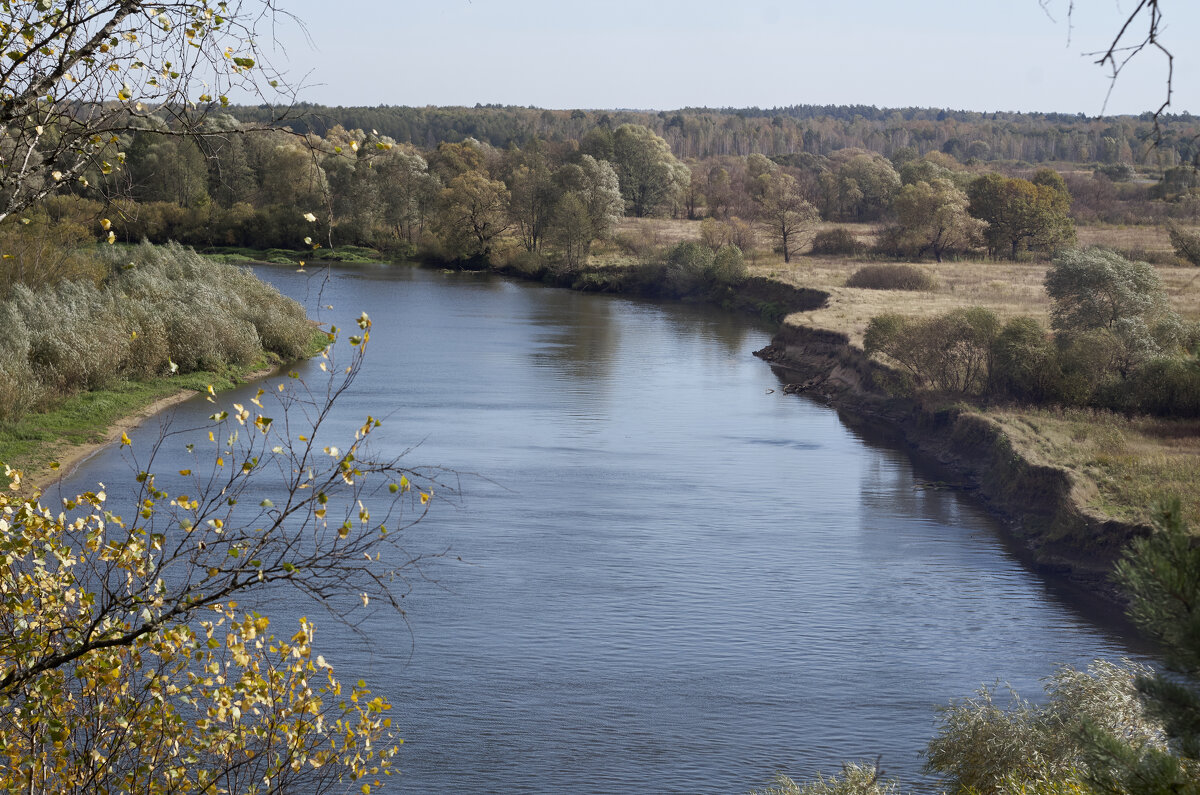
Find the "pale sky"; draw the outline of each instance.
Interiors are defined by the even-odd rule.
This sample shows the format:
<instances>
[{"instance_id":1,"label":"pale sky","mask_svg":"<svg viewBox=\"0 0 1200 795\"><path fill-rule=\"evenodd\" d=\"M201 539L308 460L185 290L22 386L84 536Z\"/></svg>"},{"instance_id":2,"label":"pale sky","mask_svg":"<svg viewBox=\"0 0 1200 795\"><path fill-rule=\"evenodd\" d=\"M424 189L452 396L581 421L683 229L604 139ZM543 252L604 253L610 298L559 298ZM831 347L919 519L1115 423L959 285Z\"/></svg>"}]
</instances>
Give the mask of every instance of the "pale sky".
<instances>
[{"instance_id":1,"label":"pale sky","mask_svg":"<svg viewBox=\"0 0 1200 795\"><path fill-rule=\"evenodd\" d=\"M327 0L282 0L281 5L305 23L311 43L294 24L280 23L275 34L286 51L273 60L287 69L292 83L304 85L300 99L330 105L468 105L494 103L555 108L773 107L800 104L859 104L893 107L915 106L988 111L1052 111L1100 115L1109 83L1106 75L1085 53L1105 49L1137 0L1077 0L1072 31L1066 21L1067 0L1049 0L1050 19L1036 0L609 0L365 0L331 3ZM1200 57L1191 45L1200 33L1200 4L1193 0L1162 0L1166 24L1160 38L1175 53L1175 92L1171 110L1200 112ZM1138 113L1157 108L1165 96L1166 60L1147 50L1126 69L1108 102L1108 113Z\"/></svg>"}]
</instances>

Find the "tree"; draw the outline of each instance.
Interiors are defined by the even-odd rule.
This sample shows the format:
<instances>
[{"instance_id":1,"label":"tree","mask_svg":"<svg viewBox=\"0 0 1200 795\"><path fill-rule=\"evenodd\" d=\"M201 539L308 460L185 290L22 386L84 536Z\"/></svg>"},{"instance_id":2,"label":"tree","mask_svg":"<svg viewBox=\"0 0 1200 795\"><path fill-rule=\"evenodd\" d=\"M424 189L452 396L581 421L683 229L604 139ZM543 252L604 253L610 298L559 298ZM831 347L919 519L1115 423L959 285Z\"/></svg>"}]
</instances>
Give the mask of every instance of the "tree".
<instances>
[{"instance_id":1,"label":"tree","mask_svg":"<svg viewBox=\"0 0 1200 795\"><path fill-rule=\"evenodd\" d=\"M824 216L830 220L864 221L873 220L881 216L891 204L894 195L900 186L900 178L890 161L877 154L854 149L838 151L833 170L821 173L818 179L824 202Z\"/></svg>"},{"instance_id":2,"label":"tree","mask_svg":"<svg viewBox=\"0 0 1200 795\"><path fill-rule=\"evenodd\" d=\"M993 256L1004 249L1014 261L1022 249L1049 251L1061 249L1075 240L1074 226L1069 216L1070 199L1064 185L1060 188L1043 176L1041 184L1018 178L1007 178L994 172L978 177L968 188L970 214L988 224L983 234Z\"/></svg>"},{"instance_id":3,"label":"tree","mask_svg":"<svg viewBox=\"0 0 1200 795\"><path fill-rule=\"evenodd\" d=\"M370 320L363 314L345 373L329 383L282 391L273 405L260 389L252 409L236 404L211 416L210 447L188 445L198 464L180 473L187 493L168 494L152 470L156 452L180 433L168 432L147 452L129 448L132 464L140 469L135 516L114 516L102 490L78 495L53 510L23 492L20 473L6 467L9 487L0 497L0 778L10 791L73 793L116 792L326 792L332 789L369 791L391 768L396 746L388 728L387 705L360 686L344 688L314 644L314 623L301 619L298 630L271 637L268 618L237 607L242 595L266 588L291 587L345 616L339 595L398 607L397 576L408 559L388 562L385 555L432 498L432 480L393 461L376 461L366 448L379 422L368 416L344 450L324 441L331 405L352 386L370 336ZM263 499L262 479L278 482L271 499ZM343 372L331 357L325 369Z\"/></svg>"},{"instance_id":4,"label":"tree","mask_svg":"<svg viewBox=\"0 0 1200 795\"><path fill-rule=\"evenodd\" d=\"M413 242L417 234L423 230L428 215L437 197L439 186L435 178L429 174L426 160L410 148L394 147L372 162L372 171L377 182L382 220L401 241Z\"/></svg>"},{"instance_id":5,"label":"tree","mask_svg":"<svg viewBox=\"0 0 1200 795\"><path fill-rule=\"evenodd\" d=\"M554 175L562 194L552 222L558 227L557 234L559 242L565 246L568 239L579 246L574 259L568 251L568 261L573 265L586 259L593 241L607 237L623 215L624 203L619 188L618 178L611 164L585 154L575 163L565 165ZM570 206L563 207L571 199Z\"/></svg>"},{"instance_id":6,"label":"tree","mask_svg":"<svg viewBox=\"0 0 1200 795\"><path fill-rule=\"evenodd\" d=\"M638 218L658 215L681 199L690 179L690 170L675 158L666 142L647 127L631 124L623 124L614 131L612 137L613 150L612 163L618 176L621 192L629 212Z\"/></svg>"},{"instance_id":7,"label":"tree","mask_svg":"<svg viewBox=\"0 0 1200 795\"><path fill-rule=\"evenodd\" d=\"M478 258L487 259L495 239L508 228L509 193L502 182L489 179L479 171L470 170L452 179L441 195L441 205L437 223L452 253L459 258L468 259Z\"/></svg>"},{"instance_id":8,"label":"tree","mask_svg":"<svg viewBox=\"0 0 1200 795\"><path fill-rule=\"evenodd\" d=\"M274 19L274 5L267 0L253 0L235 7L206 0L179 0L169 3L111 0L89 3L78 0L19 0L5 4L0 21L0 47L6 55L0 74L0 220L64 186L82 182L87 171L97 166L105 174L120 167L120 152L111 161L101 157L107 146L124 133L143 130L174 135L202 136L214 133L202 125L210 109L225 104L233 87L261 97L279 82L262 61L256 41L256 25Z\"/></svg>"},{"instance_id":9,"label":"tree","mask_svg":"<svg viewBox=\"0 0 1200 795\"><path fill-rule=\"evenodd\" d=\"M1092 779L1105 790L1144 794L1165 792L1200 793L1200 551L1183 518L1178 499L1157 508L1151 534L1134 540L1115 570L1115 577L1130 598L1129 617L1163 647L1168 668L1178 676L1142 670L1134 682L1150 713L1160 720L1171 745L1143 749L1128 746L1120 735L1103 726L1089 727L1088 737L1093 743Z\"/></svg>"},{"instance_id":10,"label":"tree","mask_svg":"<svg viewBox=\"0 0 1200 795\"><path fill-rule=\"evenodd\" d=\"M540 249L557 197L557 191L549 170L544 163L535 163L532 167L527 165L518 166L512 176L510 184L510 214L516 226L522 244L528 252L537 253Z\"/></svg>"},{"instance_id":11,"label":"tree","mask_svg":"<svg viewBox=\"0 0 1200 795\"><path fill-rule=\"evenodd\" d=\"M761 222L768 236L782 253L786 262L790 262L791 256L807 243L819 220L819 213L803 196L796 181L792 176L779 172L768 172L759 178L762 185L762 192L759 204Z\"/></svg>"},{"instance_id":12,"label":"tree","mask_svg":"<svg viewBox=\"0 0 1200 795\"><path fill-rule=\"evenodd\" d=\"M1109 338L1114 358L1112 365L1124 376L1156 354L1177 350L1182 336L1182 325L1177 315L1169 308L1166 294L1156 271L1148 263L1131 261L1114 252L1097 247L1085 250L1069 250L1055 259L1045 278L1045 288L1054 303L1051 312L1052 324L1062 346L1089 336Z\"/></svg>"},{"instance_id":13,"label":"tree","mask_svg":"<svg viewBox=\"0 0 1200 795\"><path fill-rule=\"evenodd\" d=\"M563 196L554 209L552 232L555 239L563 251L567 268L573 270L585 262L593 236L593 227L587 209L578 193L571 192Z\"/></svg>"},{"instance_id":14,"label":"tree","mask_svg":"<svg viewBox=\"0 0 1200 795\"><path fill-rule=\"evenodd\" d=\"M1045 287L1054 304L1051 312L1053 329L1063 333L1099 328L1117 330L1123 322L1138 320L1151 327L1166 322L1173 324L1177 320L1169 308L1166 294L1156 270L1147 263L1129 260L1113 251L1101 248L1066 251L1055 259L1045 278Z\"/></svg>"},{"instance_id":15,"label":"tree","mask_svg":"<svg viewBox=\"0 0 1200 795\"><path fill-rule=\"evenodd\" d=\"M896 197L894 204L897 221L894 233L886 235L900 251L912 251L919 258L930 252L939 263L944 253L969 249L982 241L984 223L968 214L968 196L947 179L935 178L930 182L922 181L904 186Z\"/></svg>"}]
</instances>

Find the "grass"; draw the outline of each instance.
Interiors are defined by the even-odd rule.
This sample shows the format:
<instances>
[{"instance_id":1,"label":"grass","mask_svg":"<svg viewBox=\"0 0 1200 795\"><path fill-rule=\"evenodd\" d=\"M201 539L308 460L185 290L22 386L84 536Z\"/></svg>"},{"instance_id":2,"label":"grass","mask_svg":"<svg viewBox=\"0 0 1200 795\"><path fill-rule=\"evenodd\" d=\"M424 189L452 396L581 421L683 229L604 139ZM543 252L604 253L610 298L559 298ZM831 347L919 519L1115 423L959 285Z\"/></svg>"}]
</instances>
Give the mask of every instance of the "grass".
<instances>
[{"instance_id":1,"label":"grass","mask_svg":"<svg viewBox=\"0 0 1200 795\"><path fill-rule=\"evenodd\" d=\"M269 249L258 249L226 246L208 248L198 253L209 259L228 263L265 262L276 264L296 264L302 260L309 262L376 263L389 262L388 258L375 249L358 246L343 246L331 249L299 250L273 248Z\"/></svg>"},{"instance_id":2,"label":"grass","mask_svg":"<svg viewBox=\"0 0 1200 795\"><path fill-rule=\"evenodd\" d=\"M1172 497L1180 497L1185 517L1193 528L1200 529L1200 420L1175 420L1143 417L1131 418L1109 412L1083 409L1024 408L987 411L1003 428L1016 449L1028 457L1066 467L1096 486L1087 506L1105 515L1126 521L1147 522L1156 503Z\"/></svg>"},{"instance_id":3,"label":"grass","mask_svg":"<svg viewBox=\"0 0 1200 795\"><path fill-rule=\"evenodd\" d=\"M277 356L264 356L249 365L227 368L222 371L204 371L140 381L127 380L117 382L104 389L75 394L49 411L29 414L14 422L0 423L0 461L28 473L33 473L49 465L71 447L103 441L109 428L123 419L134 415L159 400L186 391L204 392L210 384L216 391L228 390L244 382L248 376L280 364ZM315 355L329 343L324 332L315 332L306 355Z\"/></svg>"}]
</instances>

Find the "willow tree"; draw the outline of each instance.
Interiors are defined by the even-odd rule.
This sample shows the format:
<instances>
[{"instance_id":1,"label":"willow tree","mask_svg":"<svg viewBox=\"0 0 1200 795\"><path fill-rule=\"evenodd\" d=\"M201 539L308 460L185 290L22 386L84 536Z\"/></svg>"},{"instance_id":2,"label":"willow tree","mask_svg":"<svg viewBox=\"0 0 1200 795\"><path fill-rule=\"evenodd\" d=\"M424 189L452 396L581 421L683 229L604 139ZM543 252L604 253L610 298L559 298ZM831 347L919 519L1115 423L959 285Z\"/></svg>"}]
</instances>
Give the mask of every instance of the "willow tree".
<instances>
[{"instance_id":1,"label":"willow tree","mask_svg":"<svg viewBox=\"0 0 1200 795\"><path fill-rule=\"evenodd\" d=\"M691 177L690 169L675 158L665 140L645 126L624 123L614 131L612 136L613 152L612 162L619 179L620 187L628 211L636 217L645 217L659 215L681 201Z\"/></svg>"}]
</instances>

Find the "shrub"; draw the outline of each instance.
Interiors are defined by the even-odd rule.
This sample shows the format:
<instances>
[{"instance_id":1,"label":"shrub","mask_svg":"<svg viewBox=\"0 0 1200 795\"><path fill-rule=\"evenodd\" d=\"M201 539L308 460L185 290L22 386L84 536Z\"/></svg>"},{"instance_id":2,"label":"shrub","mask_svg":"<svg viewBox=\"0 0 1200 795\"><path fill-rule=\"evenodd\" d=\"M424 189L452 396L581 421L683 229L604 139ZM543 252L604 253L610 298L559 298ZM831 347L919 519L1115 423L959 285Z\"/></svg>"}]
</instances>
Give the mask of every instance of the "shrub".
<instances>
[{"instance_id":1,"label":"shrub","mask_svg":"<svg viewBox=\"0 0 1200 795\"><path fill-rule=\"evenodd\" d=\"M666 282L665 286L668 293L677 297L689 296L700 292L710 286L715 259L715 255L711 249L699 243L693 242L681 242L671 249L667 256Z\"/></svg>"},{"instance_id":2,"label":"shrub","mask_svg":"<svg viewBox=\"0 0 1200 795\"><path fill-rule=\"evenodd\" d=\"M893 360L920 385L944 391L978 395L984 391L989 379L990 354L1000 329L999 319L989 310L979 308L958 309L932 318L911 318L893 314L880 315L870 320L864 339L864 349L869 354L881 353Z\"/></svg>"},{"instance_id":3,"label":"shrub","mask_svg":"<svg viewBox=\"0 0 1200 795\"><path fill-rule=\"evenodd\" d=\"M177 245L156 248L147 244L131 250L106 249L92 266L109 274L100 287L91 281L66 281L36 291L18 284L6 301L0 302L0 325L6 332L0 339L0 420L16 419L30 409L45 407L73 392L101 387L113 379L147 377L165 372L172 360L182 372L248 364L267 351L289 360L305 353L314 332L301 307L242 268L210 261Z\"/></svg>"},{"instance_id":4,"label":"shrub","mask_svg":"<svg viewBox=\"0 0 1200 795\"><path fill-rule=\"evenodd\" d=\"M811 254L821 256L856 256L862 254L866 249L866 245L859 241L853 233L843 227L837 227L832 229L821 231L814 236L811 248Z\"/></svg>"},{"instance_id":5,"label":"shrub","mask_svg":"<svg viewBox=\"0 0 1200 795\"><path fill-rule=\"evenodd\" d=\"M720 284L727 285L735 284L745 279L746 271L742 250L733 244L721 247L715 255L711 271L713 280Z\"/></svg>"},{"instance_id":6,"label":"shrub","mask_svg":"<svg viewBox=\"0 0 1200 795\"><path fill-rule=\"evenodd\" d=\"M1143 413L1174 417L1200 417L1200 364L1196 360L1179 357L1155 357L1136 369L1126 380L1101 394L1097 397L1106 407L1125 412Z\"/></svg>"},{"instance_id":7,"label":"shrub","mask_svg":"<svg viewBox=\"0 0 1200 795\"><path fill-rule=\"evenodd\" d=\"M95 241L95 236L82 224L74 220L52 220L43 213L31 213L27 224L14 217L0 224L0 249L5 255L0 261L0 298L9 294L16 284L33 286L54 284L60 281L73 279L98 280L103 274L94 261L80 252L84 246Z\"/></svg>"},{"instance_id":8,"label":"shrub","mask_svg":"<svg viewBox=\"0 0 1200 795\"><path fill-rule=\"evenodd\" d=\"M1056 782L1083 782L1093 757L1087 738L1097 730L1121 738L1122 743L1133 749L1166 749L1166 737L1162 724L1150 715L1138 692L1135 679L1151 673L1147 667L1127 661L1121 665L1097 660L1084 672L1071 667L1060 668L1047 685L1048 703L1039 707L1010 692L1007 706L998 704L993 689L983 688L975 696L943 708L940 731L927 748L927 768L944 776L956 791L969 791L980 795L1056 791L1049 786Z\"/></svg>"},{"instance_id":9,"label":"shrub","mask_svg":"<svg viewBox=\"0 0 1200 795\"><path fill-rule=\"evenodd\" d=\"M1035 403L1061 399L1063 390L1063 377L1055 345L1040 324L1032 317L1017 317L1005 324L992 346L989 373L989 391L994 394Z\"/></svg>"},{"instance_id":10,"label":"shrub","mask_svg":"<svg viewBox=\"0 0 1200 795\"><path fill-rule=\"evenodd\" d=\"M1077 404L1090 403L1098 391L1118 384L1125 357L1125 349L1121 340L1107 329L1095 329L1059 340L1059 360L1063 376L1062 394L1066 402Z\"/></svg>"},{"instance_id":11,"label":"shrub","mask_svg":"<svg viewBox=\"0 0 1200 795\"><path fill-rule=\"evenodd\" d=\"M1173 224L1168 227L1170 241L1178 257L1194 266L1200 266L1200 234L1185 230Z\"/></svg>"},{"instance_id":12,"label":"shrub","mask_svg":"<svg viewBox=\"0 0 1200 795\"><path fill-rule=\"evenodd\" d=\"M891 290L931 291L937 289L937 281L932 273L920 267L904 264L879 264L865 266L858 270L847 279L846 286L867 289Z\"/></svg>"},{"instance_id":13,"label":"shrub","mask_svg":"<svg viewBox=\"0 0 1200 795\"><path fill-rule=\"evenodd\" d=\"M776 778L772 786L752 795L897 795L900 791L898 783L890 780L881 780L877 766L866 764L848 764L843 766L842 774L828 778L819 777L814 781L801 785L789 778L781 775Z\"/></svg>"}]
</instances>

